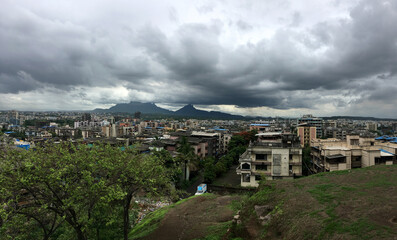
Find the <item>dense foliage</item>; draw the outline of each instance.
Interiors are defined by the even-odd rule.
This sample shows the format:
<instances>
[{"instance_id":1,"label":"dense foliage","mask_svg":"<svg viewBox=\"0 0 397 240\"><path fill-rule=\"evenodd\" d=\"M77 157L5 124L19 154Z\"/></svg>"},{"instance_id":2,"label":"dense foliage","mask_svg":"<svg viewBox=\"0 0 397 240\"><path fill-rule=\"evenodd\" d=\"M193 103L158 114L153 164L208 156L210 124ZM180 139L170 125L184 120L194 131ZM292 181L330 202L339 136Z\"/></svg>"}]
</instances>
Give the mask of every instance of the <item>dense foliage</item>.
<instances>
[{"instance_id":1,"label":"dense foliage","mask_svg":"<svg viewBox=\"0 0 397 240\"><path fill-rule=\"evenodd\" d=\"M155 196L160 193L170 195L171 176L175 175L174 170L170 166L169 158L164 158L160 155L147 155L138 154L134 148L123 150L106 145L94 145L94 147L66 143L55 145L47 145L34 151L7 150L0 152L0 201L2 205L0 209L0 239L122 239L127 239L131 224L130 214L131 200L138 194L146 196Z\"/></svg>"},{"instance_id":2,"label":"dense foliage","mask_svg":"<svg viewBox=\"0 0 397 240\"><path fill-rule=\"evenodd\" d=\"M204 169L204 182L210 183L214 181L216 177L220 176L228 171L228 170L233 164L237 164L239 159L240 155L244 153L250 141L254 140L256 132L254 130L249 132L244 132L240 134L232 136L228 146L228 150L227 154L223 156L217 161L213 157L209 157L205 158L202 164Z\"/></svg>"}]
</instances>

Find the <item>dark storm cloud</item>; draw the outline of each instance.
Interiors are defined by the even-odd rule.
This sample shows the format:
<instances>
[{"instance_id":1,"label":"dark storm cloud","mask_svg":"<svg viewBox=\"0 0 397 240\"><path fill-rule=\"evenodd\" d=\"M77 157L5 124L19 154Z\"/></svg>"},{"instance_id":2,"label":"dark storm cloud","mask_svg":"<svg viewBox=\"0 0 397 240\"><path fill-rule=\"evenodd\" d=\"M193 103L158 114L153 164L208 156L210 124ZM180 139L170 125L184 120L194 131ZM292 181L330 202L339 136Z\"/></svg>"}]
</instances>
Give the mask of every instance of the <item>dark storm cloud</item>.
<instances>
[{"instance_id":1,"label":"dark storm cloud","mask_svg":"<svg viewBox=\"0 0 397 240\"><path fill-rule=\"evenodd\" d=\"M17 93L20 91L27 91L42 88L43 86L42 84L34 79L33 79L31 75L25 72L21 71L20 71L13 75L9 75L4 73L0 74L0 93Z\"/></svg>"},{"instance_id":2,"label":"dark storm cloud","mask_svg":"<svg viewBox=\"0 0 397 240\"><path fill-rule=\"evenodd\" d=\"M397 68L397 30L394 26L397 21L397 9L396 2L364 1L350 11L350 19L342 19L336 22L319 24L305 32L297 32L291 29L284 29L278 30L271 40L264 40L252 46L242 46L233 52L219 44L219 34L222 28L222 23L216 22L208 26L195 24L183 25L173 37L168 38L158 29L145 28L141 33L141 42L148 53L152 55L154 60L160 63L170 71L169 78L197 89L198 94L182 100L200 104L233 104L250 107L255 106L269 106L275 108L306 107L313 103L291 99L290 93L297 90L306 90L317 89L321 91L354 88L364 81L376 74L384 74L393 75ZM269 88L258 87L263 83L273 83L277 86ZM300 21L299 14L295 13L293 19ZM313 54L317 51L323 51L319 54Z\"/></svg>"},{"instance_id":3,"label":"dark storm cloud","mask_svg":"<svg viewBox=\"0 0 397 240\"><path fill-rule=\"evenodd\" d=\"M397 1L375 1L367 0L360 2L350 10L349 16L327 19L309 26L305 25L305 14L294 10L290 12L285 26L277 27L271 36L264 37L259 30L256 34L257 41L243 41L237 44L239 40L232 37L242 34L250 34L259 29L254 23L260 24L262 19L248 16L231 15L230 20L216 19L204 22L183 21L185 13L171 6L166 7L166 19L174 25L166 28L144 21L137 25L123 20L117 15L112 15L114 21L123 24L112 26L107 18L96 25L57 19L7 3L0 10L0 93L10 93L27 92L48 87L59 89L67 92L76 87L83 87L88 90L93 87L112 87L119 86L150 96L153 100L171 103L189 103L207 105L226 104L248 107L266 106L281 109L312 107L314 103L326 103L332 100L336 106L372 99L386 99L393 94L392 87L382 95L385 86L396 84L397 58ZM216 9L216 5L195 8L201 15L212 14ZM110 94L101 93L97 103L115 103ZM136 100L138 94L129 94ZM233 35L233 30L239 34Z\"/></svg>"}]
</instances>

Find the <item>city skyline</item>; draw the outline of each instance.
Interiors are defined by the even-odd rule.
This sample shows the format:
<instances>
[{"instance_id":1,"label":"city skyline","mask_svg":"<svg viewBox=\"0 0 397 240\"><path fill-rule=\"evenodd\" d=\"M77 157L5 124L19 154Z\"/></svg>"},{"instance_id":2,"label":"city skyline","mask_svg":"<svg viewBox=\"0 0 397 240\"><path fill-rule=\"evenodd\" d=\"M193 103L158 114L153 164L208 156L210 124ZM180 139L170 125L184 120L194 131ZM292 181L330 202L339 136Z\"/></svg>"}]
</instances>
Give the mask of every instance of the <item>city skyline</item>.
<instances>
[{"instance_id":1,"label":"city skyline","mask_svg":"<svg viewBox=\"0 0 397 240\"><path fill-rule=\"evenodd\" d=\"M320 1L197 1L193 3L182 1L84 1L43 1L37 2L4 0L0 13L0 109L33 110L92 110L96 108L107 108L115 104L132 101L153 102L161 107L173 110L190 103L200 109L219 111L240 115L297 117L307 113L319 116L364 116L396 118L395 105L397 58L397 30L394 26L397 21L397 1L342 1L336 0Z\"/></svg>"}]
</instances>

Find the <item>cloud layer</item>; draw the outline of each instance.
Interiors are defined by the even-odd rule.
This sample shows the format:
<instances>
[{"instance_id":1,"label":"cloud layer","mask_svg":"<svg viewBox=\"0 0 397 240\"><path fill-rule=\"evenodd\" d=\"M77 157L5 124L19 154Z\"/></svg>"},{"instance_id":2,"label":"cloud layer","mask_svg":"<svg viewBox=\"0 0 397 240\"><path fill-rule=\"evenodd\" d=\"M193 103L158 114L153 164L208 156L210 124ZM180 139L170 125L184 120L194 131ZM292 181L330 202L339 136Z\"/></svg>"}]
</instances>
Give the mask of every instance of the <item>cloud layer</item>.
<instances>
[{"instance_id":1,"label":"cloud layer","mask_svg":"<svg viewBox=\"0 0 397 240\"><path fill-rule=\"evenodd\" d=\"M90 109L133 100L157 102L172 105L191 103L210 109L216 109L234 113L260 115L298 115L308 112L320 115L363 115L397 117L397 113L392 110L396 103L397 39L397 1L374 1L370 0L354 1L306 1L300 4L295 1L199 1L193 4L182 1L145 1L145 5L139 1L43 1L39 3L5 0L0 9L0 103L0 109Z\"/></svg>"}]
</instances>

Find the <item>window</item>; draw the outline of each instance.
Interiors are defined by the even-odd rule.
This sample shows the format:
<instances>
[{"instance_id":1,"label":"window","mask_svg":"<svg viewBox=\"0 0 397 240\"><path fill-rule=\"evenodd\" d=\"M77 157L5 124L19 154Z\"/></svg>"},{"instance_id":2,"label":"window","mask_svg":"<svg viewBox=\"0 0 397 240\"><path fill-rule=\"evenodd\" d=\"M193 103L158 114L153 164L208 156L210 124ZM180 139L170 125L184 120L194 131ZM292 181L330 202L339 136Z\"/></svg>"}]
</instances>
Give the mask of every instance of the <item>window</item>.
<instances>
[{"instance_id":1,"label":"window","mask_svg":"<svg viewBox=\"0 0 397 240\"><path fill-rule=\"evenodd\" d=\"M256 154L256 160L267 160L267 155L265 154Z\"/></svg>"},{"instance_id":2,"label":"window","mask_svg":"<svg viewBox=\"0 0 397 240\"><path fill-rule=\"evenodd\" d=\"M245 182L250 182L250 174L242 174L242 179L243 177L242 181Z\"/></svg>"},{"instance_id":3,"label":"window","mask_svg":"<svg viewBox=\"0 0 397 240\"><path fill-rule=\"evenodd\" d=\"M251 168L250 164L246 163L242 164L241 168L245 170L250 170Z\"/></svg>"},{"instance_id":4,"label":"window","mask_svg":"<svg viewBox=\"0 0 397 240\"><path fill-rule=\"evenodd\" d=\"M263 165L256 165L256 170L262 170L266 171L267 169L267 165L261 164Z\"/></svg>"},{"instance_id":5,"label":"window","mask_svg":"<svg viewBox=\"0 0 397 240\"><path fill-rule=\"evenodd\" d=\"M293 168L293 166L291 165L289 165L289 170L292 174Z\"/></svg>"},{"instance_id":6,"label":"window","mask_svg":"<svg viewBox=\"0 0 397 240\"><path fill-rule=\"evenodd\" d=\"M262 179L261 175L255 175L255 180L258 181L262 180Z\"/></svg>"}]
</instances>

